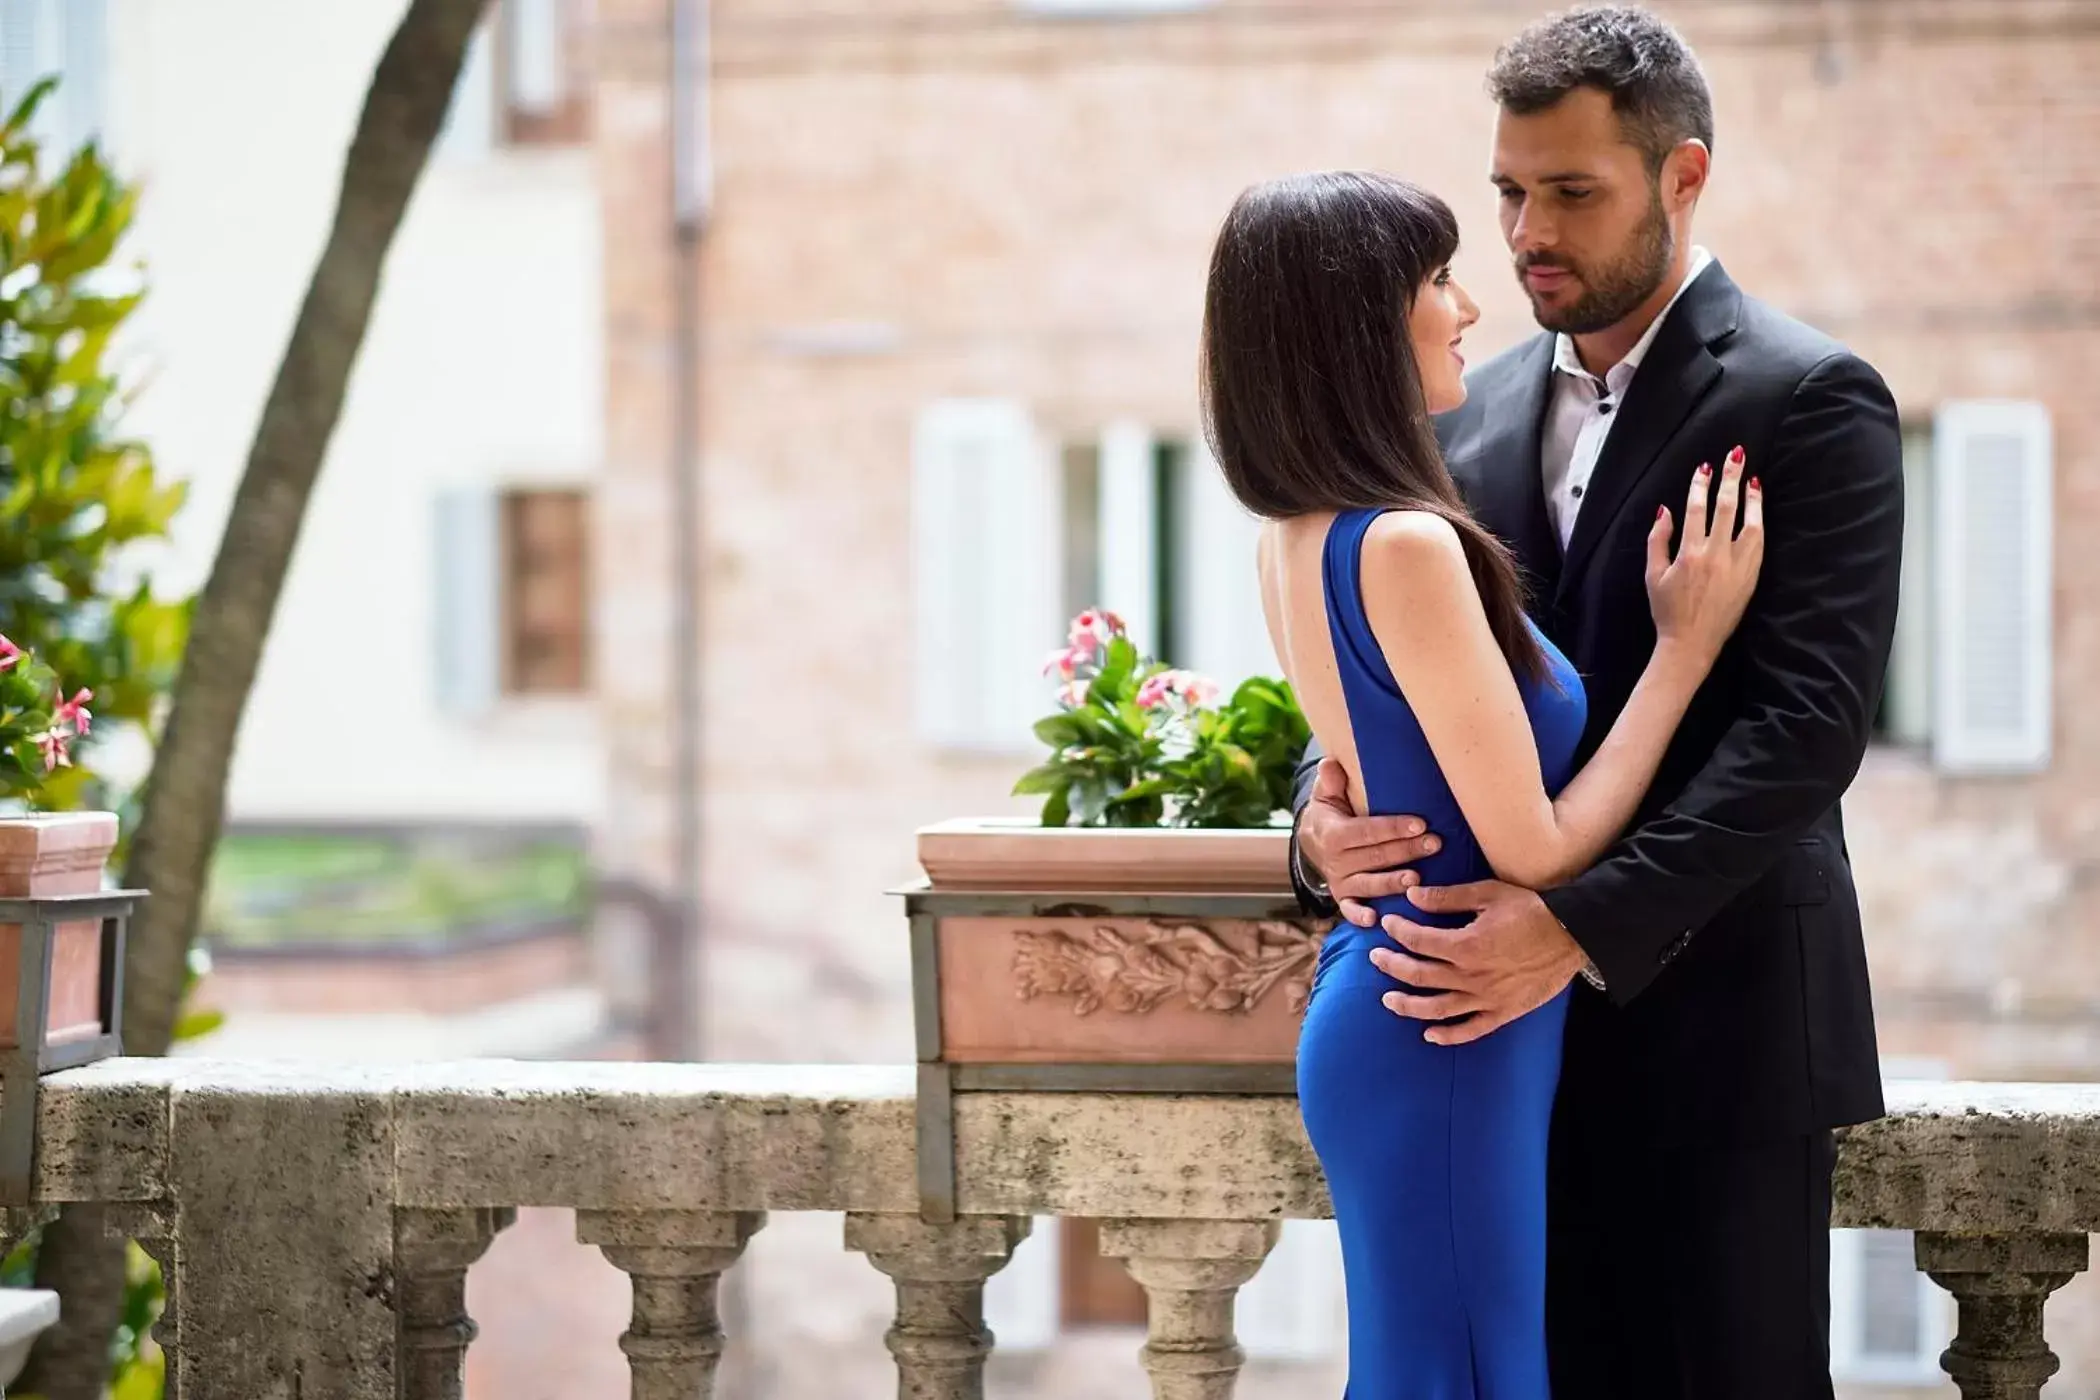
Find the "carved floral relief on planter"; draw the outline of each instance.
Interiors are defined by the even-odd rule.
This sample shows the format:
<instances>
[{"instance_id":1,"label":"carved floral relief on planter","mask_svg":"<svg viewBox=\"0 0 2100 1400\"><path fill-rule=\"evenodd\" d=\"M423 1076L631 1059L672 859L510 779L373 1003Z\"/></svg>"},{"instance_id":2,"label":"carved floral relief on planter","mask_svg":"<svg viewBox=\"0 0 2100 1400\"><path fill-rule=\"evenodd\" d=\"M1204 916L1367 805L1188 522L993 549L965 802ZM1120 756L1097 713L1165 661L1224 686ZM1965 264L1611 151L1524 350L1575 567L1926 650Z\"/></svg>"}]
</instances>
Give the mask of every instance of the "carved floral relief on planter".
<instances>
[{"instance_id":1,"label":"carved floral relief on planter","mask_svg":"<svg viewBox=\"0 0 2100 1400\"><path fill-rule=\"evenodd\" d=\"M1086 1017L1104 1006L1121 1013L1149 1013L1169 998L1180 997L1191 1009L1216 1013L1250 1013L1274 991L1294 1017L1304 1010L1323 934L1307 926L1268 920L1220 930L1187 921L1124 923L1097 922L1083 929L1016 929L1013 968L1019 999L1064 998L1073 1014Z\"/></svg>"},{"instance_id":2,"label":"carved floral relief on planter","mask_svg":"<svg viewBox=\"0 0 2100 1400\"><path fill-rule=\"evenodd\" d=\"M1299 1024L1324 930L1315 924L1273 919L1096 915L1047 917L1016 914L941 918L937 951L941 1057L960 1063L1289 1063L1294 1057Z\"/></svg>"}]
</instances>

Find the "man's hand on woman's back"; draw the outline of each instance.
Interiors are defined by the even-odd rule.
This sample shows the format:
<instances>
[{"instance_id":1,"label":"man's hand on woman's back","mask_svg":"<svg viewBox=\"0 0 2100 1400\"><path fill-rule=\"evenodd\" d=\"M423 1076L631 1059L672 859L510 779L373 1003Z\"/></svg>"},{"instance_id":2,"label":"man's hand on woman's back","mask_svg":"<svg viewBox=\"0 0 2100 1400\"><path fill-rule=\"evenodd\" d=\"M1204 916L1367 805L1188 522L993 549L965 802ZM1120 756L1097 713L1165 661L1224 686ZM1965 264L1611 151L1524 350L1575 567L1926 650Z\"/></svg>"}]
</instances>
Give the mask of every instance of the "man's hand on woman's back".
<instances>
[{"instance_id":1,"label":"man's hand on woman's back","mask_svg":"<svg viewBox=\"0 0 2100 1400\"><path fill-rule=\"evenodd\" d=\"M1347 773L1340 761L1328 756L1321 761L1311 795L1298 818L1297 835L1302 865L1323 879L1345 918L1364 928L1376 924L1376 913L1366 901L1396 894L1421 883L1419 875L1404 866L1435 853L1442 844L1421 818L1408 815L1360 816L1352 804Z\"/></svg>"}]
</instances>

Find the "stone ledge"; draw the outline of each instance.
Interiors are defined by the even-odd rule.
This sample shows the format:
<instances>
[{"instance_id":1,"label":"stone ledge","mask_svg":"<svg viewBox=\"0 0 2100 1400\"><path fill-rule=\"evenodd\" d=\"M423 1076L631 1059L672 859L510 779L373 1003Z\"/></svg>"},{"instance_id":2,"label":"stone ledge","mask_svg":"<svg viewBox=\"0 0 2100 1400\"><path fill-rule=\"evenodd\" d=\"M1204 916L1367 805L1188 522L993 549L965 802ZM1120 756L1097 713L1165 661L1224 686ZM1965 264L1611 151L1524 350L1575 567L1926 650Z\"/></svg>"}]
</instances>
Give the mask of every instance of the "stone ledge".
<instances>
[{"instance_id":1,"label":"stone ledge","mask_svg":"<svg viewBox=\"0 0 2100 1400\"><path fill-rule=\"evenodd\" d=\"M411 1207L556 1205L608 1211L669 1210L914 1212L912 1067L512 1062L347 1066L121 1058L46 1078L40 1102L39 1189L42 1200L155 1201L169 1196L170 1142L191 1137L230 1099L283 1099L286 1108L365 1099L392 1135L390 1199ZM1321 1216L1329 1210L1323 1183L1289 1098L982 1093L957 1101L958 1206L967 1214L1240 1219ZM1837 1223L1972 1233L2100 1230L2100 1085L1892 1083L1889 1118L1845 1133L1839 1170Z\"/></svg>"}]
</instances>

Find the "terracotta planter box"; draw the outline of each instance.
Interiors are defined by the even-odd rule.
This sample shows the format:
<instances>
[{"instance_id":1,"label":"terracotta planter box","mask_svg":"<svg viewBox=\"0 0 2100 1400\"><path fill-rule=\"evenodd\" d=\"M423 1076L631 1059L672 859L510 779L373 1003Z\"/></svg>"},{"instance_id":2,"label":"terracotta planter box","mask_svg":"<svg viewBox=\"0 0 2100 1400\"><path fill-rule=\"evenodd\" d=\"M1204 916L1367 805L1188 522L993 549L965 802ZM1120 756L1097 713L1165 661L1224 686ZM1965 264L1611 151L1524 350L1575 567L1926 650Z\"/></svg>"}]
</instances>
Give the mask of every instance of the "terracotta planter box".
<instances>
[{"instance_id":1,"label":"terracotta planter box","mask_svg":"<svg viewBox=\"0 0 2100 1400\"><path fill-rule=\"evenodd\" d=\"M911 923L917 1052L920 1063L920 1155L922 1210L933 1220L952 1210L952 1095L973 1090L1292 1093L1295 1046L1305 999L1328 922L1304 917L1290 888L1287 828L1187 831L1044 828L1023 820L977 819L941 823L918 832L918 857L927 879L903 891Z\"/></svg>"},{"instance_id":2,"label":"terracotta planter box","mask_svg":"<svg viewBox=\"0 0 2100 1400\"><path fill-rule=\"evenodd\" d=\"M34 1173L38 1076L121 1053L121 983L126 921L141 896L137 892L103 890L103 872L117 838L117 818L111 813L70 813L0 819L0 1207L28 1205Z\"/></svg>"},{"instance_id":3,"label":"terracotta planter box","mask_svg":"<svg viewBox=\"0 0 2100 1400\"><path fill-rule=\"evenodd\" d=\"M0 819L0 900L38 900L58 896L89 896L102 890L104 869L117 841L118 823L113 812L79 812ZM48 957L49 995L42 1043L47 1047L90 1041L103 1034L104 920L98 915L56 924L50 938ZM23 929L21 923L0 923L0 1050L20 1046L19 1011Z\"/></svg>"}]
</instances>

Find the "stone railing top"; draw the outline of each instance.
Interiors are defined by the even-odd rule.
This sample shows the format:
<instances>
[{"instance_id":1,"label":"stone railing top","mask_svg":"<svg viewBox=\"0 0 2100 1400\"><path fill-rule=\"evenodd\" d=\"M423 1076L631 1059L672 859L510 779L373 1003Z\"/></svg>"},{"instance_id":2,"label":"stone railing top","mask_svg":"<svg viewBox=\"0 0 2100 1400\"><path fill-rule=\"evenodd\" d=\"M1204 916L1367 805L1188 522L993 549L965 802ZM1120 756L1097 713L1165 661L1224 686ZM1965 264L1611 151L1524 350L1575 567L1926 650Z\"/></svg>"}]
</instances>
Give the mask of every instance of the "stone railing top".
<instances>
[{"instance_id":1,"label":"stone railing top","mask_svg":"<svg viewBox=\"0 0 2100 1400\"><path fill-rule=\"evenodd\" d=\"M47 1078L39 1103L38 1193L44 1201L164 1202L226 1146L225 1125L261 1114L291 1143L305 1123L337 1133L354 1124L361 1168L388 1177L372 1185L402 1207L557 1205L599 1210L844 1210L909 1213L917 1209L912 1067L516 1062L359 1066L119 1058ZM1290 1098L986 1092L959 1096L955 1114L957 1206L963 1213L1245 1219L1326 1214L1325 1189ZM1838 1181L1838 1223L1974 1232L2100 1231L2100 1084L1891 1083L1889 1117L1846 1133Z\"/></svg>"}]
</instances>

